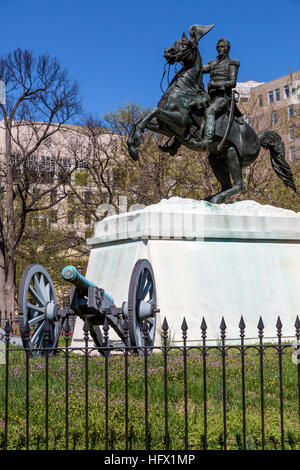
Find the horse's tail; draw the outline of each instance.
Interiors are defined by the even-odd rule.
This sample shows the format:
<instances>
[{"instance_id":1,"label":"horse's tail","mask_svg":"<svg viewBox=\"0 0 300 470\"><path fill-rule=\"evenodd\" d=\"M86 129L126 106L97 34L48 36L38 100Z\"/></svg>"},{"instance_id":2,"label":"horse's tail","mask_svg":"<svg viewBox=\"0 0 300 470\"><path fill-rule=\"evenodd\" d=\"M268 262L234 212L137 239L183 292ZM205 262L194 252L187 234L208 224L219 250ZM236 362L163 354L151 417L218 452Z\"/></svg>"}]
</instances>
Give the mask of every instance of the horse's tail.
<instances>
[{"instance_id":1,"label":"horse's tail","mask_svg":"<svg viewBox=\"0 0 300 470\"><path fill-rule=\"evenodd\" d=\"M269 150L270 151L271 163L274 170L277 175L283 182L285 186L289 187L298 193L296 186L294 182L292 170L290 166L285 159L285 146L283 140L277 132L270 130L263 130L258 136L261 146Z\"/></svg>"}]
</instances>

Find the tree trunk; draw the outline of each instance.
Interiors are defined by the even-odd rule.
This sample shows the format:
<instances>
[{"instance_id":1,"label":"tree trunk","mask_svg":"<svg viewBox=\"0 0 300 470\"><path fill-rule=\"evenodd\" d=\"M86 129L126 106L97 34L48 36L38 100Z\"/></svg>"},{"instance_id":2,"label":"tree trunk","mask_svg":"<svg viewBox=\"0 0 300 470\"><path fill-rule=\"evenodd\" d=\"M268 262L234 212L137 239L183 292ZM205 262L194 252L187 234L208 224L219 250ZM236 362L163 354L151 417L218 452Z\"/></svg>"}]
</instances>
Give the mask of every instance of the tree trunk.
<instances>
[{"instance_id":1,"label":"tree trunk","mask_svg":"<svg viewBox=\"0 0 300 470\"><path fill-rule=\"evenodd\" d=\"M6 164L5 213L5 226L3 227L4 237L3 244L4 246L0 260L1 269L0 280L0 289L4 294L4 311L5 309L10 316L11 313L14 319L15 316L15 302L14 298L15 294L14 274L15 254L15 245L16 235L14 201L13 172L12 160L11 141L10 137L11 127L11 123L8 124L10 125L6 127Z\"/></svg>"},{"instance_id":2,"label":"tree trunk","mask_svg":"<svg viewBox=\"0 0 300 470\"><path fill-rule=\"evenodd\" d=\"M4 246L2 242L0 244L0 311L2 314L2 320L3 320L6 307L6 278L5 267Z\"/></svg>"}]
</instances>

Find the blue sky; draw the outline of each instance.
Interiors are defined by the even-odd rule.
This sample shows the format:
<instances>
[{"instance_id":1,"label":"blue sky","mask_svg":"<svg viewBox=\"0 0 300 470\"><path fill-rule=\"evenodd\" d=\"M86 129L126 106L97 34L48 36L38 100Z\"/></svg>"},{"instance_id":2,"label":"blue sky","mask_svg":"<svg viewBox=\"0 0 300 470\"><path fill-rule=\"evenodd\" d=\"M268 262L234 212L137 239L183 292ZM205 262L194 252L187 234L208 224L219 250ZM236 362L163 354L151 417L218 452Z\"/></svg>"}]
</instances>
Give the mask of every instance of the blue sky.
<instances>
[{"instance_id":1,"label":"blue sky","mask_svg":"<svg viewBox=\"0 0 300 470\"><path fill-rule=\"evenodd\" d=\"M300 0L253 0L249 1L235 0L130 0L84 0L53 0L49 3L38 0L15 0L11 2L0 0L1 12L1 31L0 54L4 54L18 47L30 49L36 55L47 52L56 57L68 69L71 76L80 82L85 110L99 116L127 102L133 102L148 107L155 106L161 95L160 84L164 62L163 54L164 48L170 46L193 24L215 24L214 29L199 41L199 47L204 63L216 57L216 43L219 37L227 37L231 43L231 56L240 60L239 81L248 80L269 81L298 69L300 65L299 33L300 29Z\"/></svg>"}]
</instances>

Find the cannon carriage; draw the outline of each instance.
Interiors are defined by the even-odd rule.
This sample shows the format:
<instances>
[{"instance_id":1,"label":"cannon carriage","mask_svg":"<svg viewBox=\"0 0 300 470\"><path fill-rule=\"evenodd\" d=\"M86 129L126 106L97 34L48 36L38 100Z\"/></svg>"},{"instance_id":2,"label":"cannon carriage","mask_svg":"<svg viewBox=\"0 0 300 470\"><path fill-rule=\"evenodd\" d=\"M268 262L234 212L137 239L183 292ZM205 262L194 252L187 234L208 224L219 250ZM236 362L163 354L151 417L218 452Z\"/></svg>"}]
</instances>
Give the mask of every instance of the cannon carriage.
<instances>
[{"instance_id":1,"label":"cannon carriage","mask_svg":"<svg viewBox=\"0 0 300 470\"><path fill-rule=\"evenodd\" d=\"M113 297L103 289L84 277L74 266L66 266L62 271L62 278L73 285L70 296L70 304L69 308L60 307L53 282L48 272L41 264L31 264L25 270L21 279L18 296L18 310L20 330L24 331L26 325L30 327L29 343L22 334L24 347L29 347L33 354L43 353L43 343L46 321L50 323L50 336L49 349L53 351L57 348L60 334L68 317L75 315L87 322L91 336L100 353L104 354L105 340L101 329L106 320L116 333L121 342L114 344L114 348L118 347L123 348L126 342L132 351L138 354L144 354L145 347L151 348L154 344L156 327L157 301L156 286L152 267L148 259L139 259L134 266L130 279L127 299L123 301L121 306L116 306ZM123 323L127 319L126 332Z\"/></svg>"}]
</instances>

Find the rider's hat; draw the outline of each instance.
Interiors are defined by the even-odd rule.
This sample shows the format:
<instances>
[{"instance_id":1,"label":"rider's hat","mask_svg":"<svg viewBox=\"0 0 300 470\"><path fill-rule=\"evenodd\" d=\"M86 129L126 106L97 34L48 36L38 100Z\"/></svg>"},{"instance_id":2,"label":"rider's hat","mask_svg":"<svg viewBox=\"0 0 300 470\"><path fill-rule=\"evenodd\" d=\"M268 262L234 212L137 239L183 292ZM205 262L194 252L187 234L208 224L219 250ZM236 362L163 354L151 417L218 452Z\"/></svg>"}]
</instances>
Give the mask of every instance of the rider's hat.
<instances>
[{"instance_id":1,"label":"rider's hat","mask_svg":"<svg viewBox=\"0 0 300 470\"><path fill-rule=\"evenodd\" d=\"M193 40L197 42L212 29L215 25L216 24L208 25L209 26L194 24L196 25L192 25L189 29L189 32L190 36Z\"/></svg>"}]
</instances>

